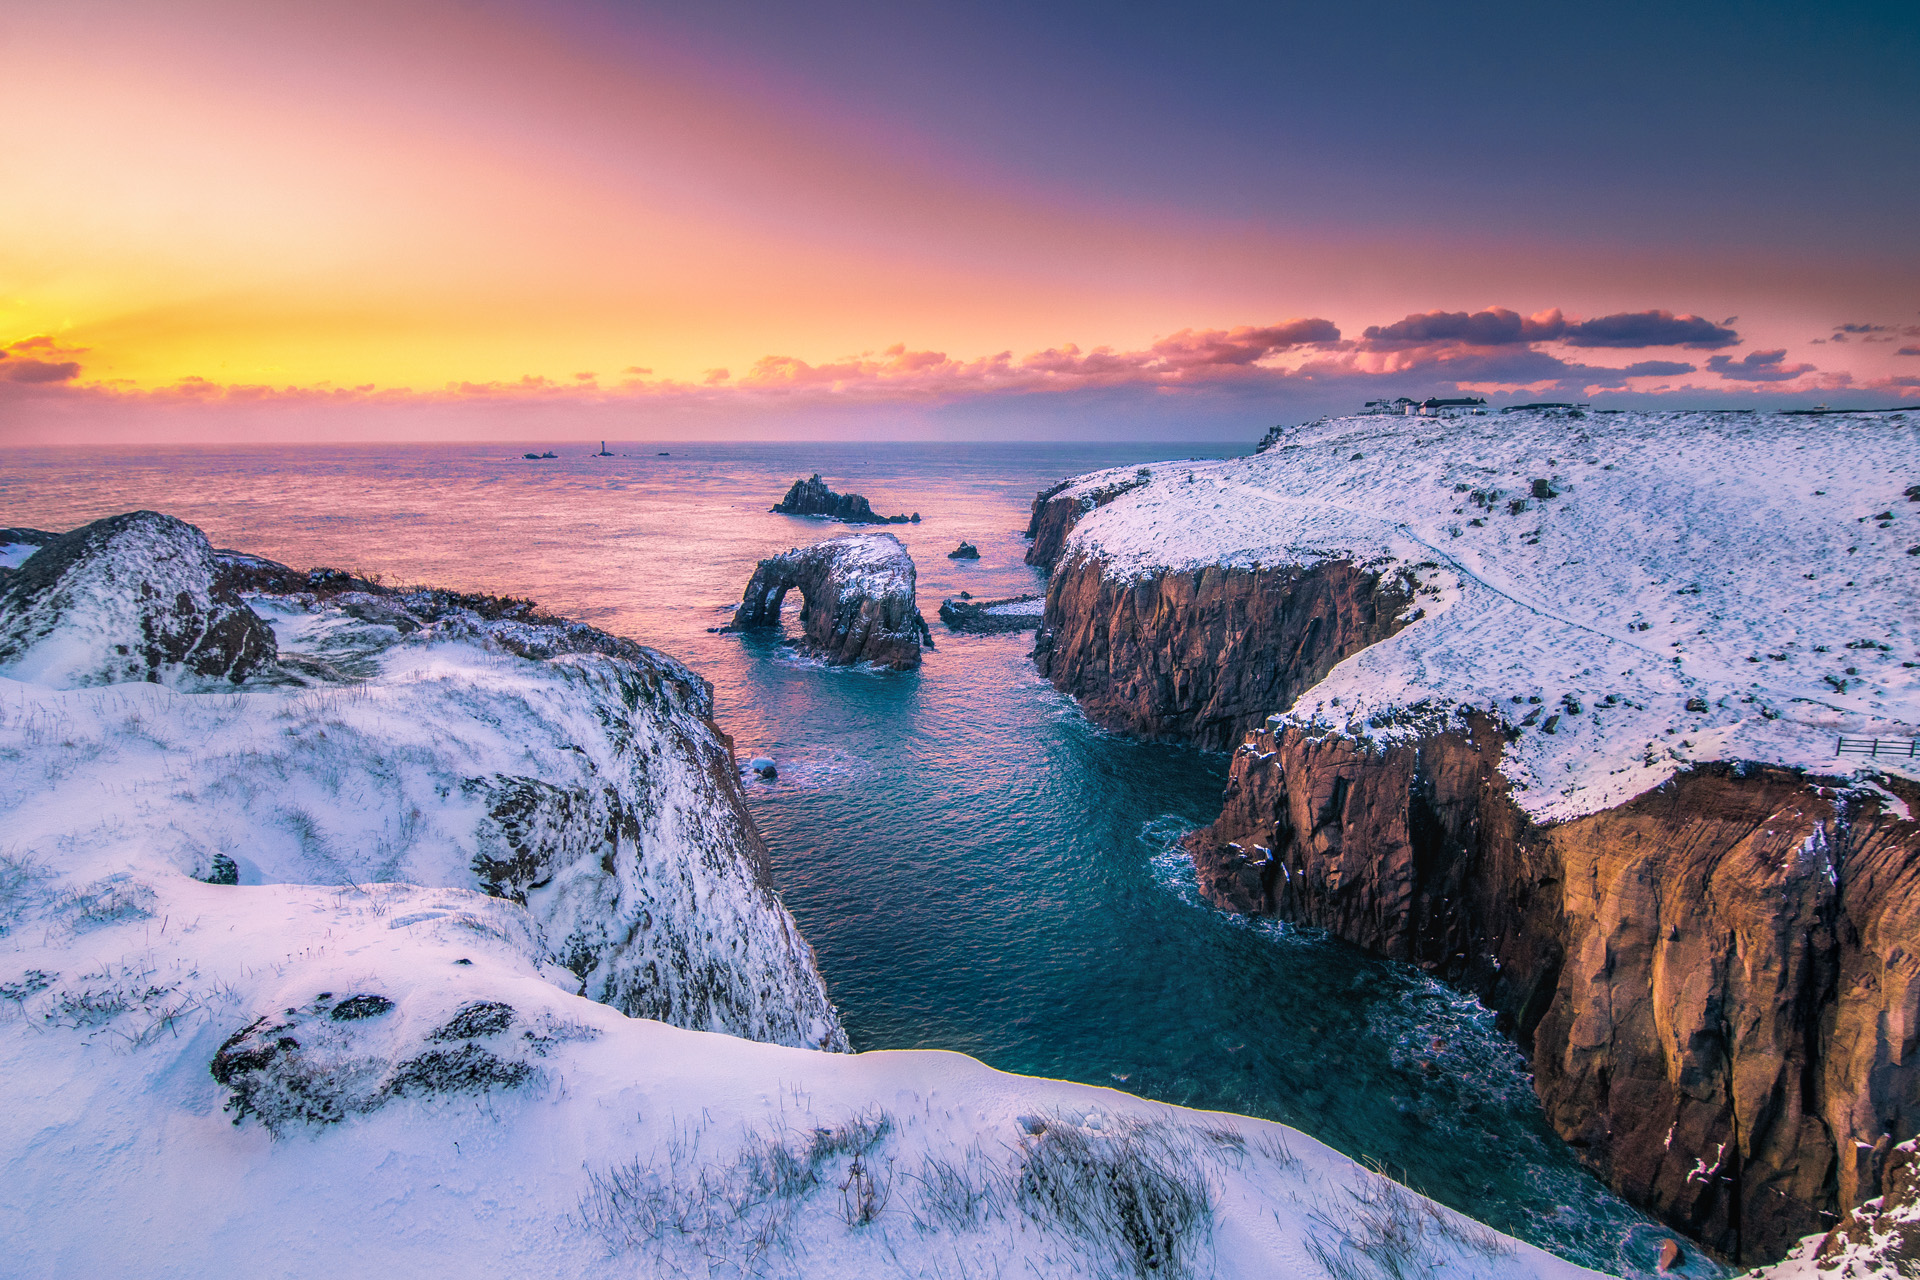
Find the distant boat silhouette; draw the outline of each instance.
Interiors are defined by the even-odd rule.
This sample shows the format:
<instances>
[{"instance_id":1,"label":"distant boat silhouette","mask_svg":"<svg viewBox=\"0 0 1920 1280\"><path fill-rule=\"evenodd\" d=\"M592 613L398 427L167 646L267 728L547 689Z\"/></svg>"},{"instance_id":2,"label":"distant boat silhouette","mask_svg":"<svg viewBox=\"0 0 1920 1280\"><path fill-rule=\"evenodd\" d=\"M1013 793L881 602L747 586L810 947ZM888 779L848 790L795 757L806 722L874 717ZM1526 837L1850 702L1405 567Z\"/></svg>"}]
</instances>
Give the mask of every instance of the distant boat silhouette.
<instances>
[{"instance_id":1,"label":"distant boat silhouette","mask_svg":"<svg viewBox=\"0 0 1920 1280\"><path fill-rule=\"evenodd\" d=\"M669 452L665 451L659 451L656 456L671 456Z\"/></svg>"}]
</instances>

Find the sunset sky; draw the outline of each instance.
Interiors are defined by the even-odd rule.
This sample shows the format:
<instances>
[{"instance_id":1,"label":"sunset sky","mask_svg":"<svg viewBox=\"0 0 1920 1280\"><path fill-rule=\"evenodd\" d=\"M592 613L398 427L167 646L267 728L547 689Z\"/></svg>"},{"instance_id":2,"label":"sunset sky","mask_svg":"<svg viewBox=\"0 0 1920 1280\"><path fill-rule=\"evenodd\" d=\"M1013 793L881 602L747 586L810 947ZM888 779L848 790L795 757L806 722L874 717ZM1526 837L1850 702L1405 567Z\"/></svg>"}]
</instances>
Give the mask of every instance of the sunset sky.
<instances>
[{"instance_id":1,"label":"sunset sky","mask_svg":"<svg viewBox=\"0 0 1920 1280\"><path fill-rule=\"evenodd\" d=\"M122 3L0 5L0 444L106 440L867 436L1225 438L1403 393L1679 407L1920 404L1920 5L1903 4L1253 5L510 2Z\"/></svg>"}]
</instances>

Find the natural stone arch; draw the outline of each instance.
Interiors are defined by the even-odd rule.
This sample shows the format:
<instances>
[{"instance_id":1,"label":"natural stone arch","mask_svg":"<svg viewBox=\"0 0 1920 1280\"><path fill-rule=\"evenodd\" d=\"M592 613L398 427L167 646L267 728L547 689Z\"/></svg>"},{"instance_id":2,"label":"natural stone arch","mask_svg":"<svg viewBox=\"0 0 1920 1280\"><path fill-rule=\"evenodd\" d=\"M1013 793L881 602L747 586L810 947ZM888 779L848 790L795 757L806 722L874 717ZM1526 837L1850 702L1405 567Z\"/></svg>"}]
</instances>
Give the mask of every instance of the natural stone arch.
<instances>
[{"instance_id":1,"label":"natural stone arch","mask_svg":"<svg viewBox=\"0 0 1920 1280\"><path fill-rule=\"evenodd\" d=\"M869 661L905 671L919 667L922 648L934 648L931 635L915 603L916 569L904 546L890 533L848 535L762 560L745 590L729 630L777 627L786 593L798 587L804 602L801 614L804 646L833 666Z\"/></svg>"}]
</instances>

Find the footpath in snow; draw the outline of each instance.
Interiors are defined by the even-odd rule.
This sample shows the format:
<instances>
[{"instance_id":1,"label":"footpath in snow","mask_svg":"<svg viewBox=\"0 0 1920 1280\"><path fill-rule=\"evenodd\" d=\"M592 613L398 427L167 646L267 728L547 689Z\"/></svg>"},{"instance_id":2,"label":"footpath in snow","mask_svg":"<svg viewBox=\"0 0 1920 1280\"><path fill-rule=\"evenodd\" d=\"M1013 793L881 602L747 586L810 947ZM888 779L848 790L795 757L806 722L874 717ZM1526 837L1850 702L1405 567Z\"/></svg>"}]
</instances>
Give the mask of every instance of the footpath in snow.
<instances>
[{"instance_id":1,"label":"footpath in snow","mask_svg":"<svg viewBox=\"0 0 1920 1280\"><path fill-rule=\"evenodd\" d=\"M1920 723L1920 412L1805 416L1747 413L1644 413L1549 410L1440 417L1356 416L1281 431L1258 455L1219 461L1171 462L1082 476L1059 496L1126 489L1077 523L1064 555L1098 556L1109 578L1216 566L1249 568L1346 559L1384 570L1413 569L1421 585L1405 629L1349 659L1282 713L1294 724L1376 740L1425 731L1472 707L1489 712L1520 733L1503 762L1519 803L1536 819L1561 819L1615 806L1696 761L1749 759L1844 774L1864 761L1835 755L1839 737L1909 741ZM1872 765L1920 778L1920 760L1879 757Z\"/></svg>"}]
</instances>

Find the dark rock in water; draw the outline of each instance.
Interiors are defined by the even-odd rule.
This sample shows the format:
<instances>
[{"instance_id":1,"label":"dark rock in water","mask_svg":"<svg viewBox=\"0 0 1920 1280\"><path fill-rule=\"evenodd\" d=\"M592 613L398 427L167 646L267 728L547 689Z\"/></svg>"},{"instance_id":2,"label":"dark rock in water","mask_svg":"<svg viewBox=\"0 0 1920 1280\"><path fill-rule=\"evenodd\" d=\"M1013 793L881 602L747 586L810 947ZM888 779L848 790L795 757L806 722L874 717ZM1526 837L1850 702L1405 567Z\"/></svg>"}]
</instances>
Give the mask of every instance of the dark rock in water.
<instances>
[{"instance_id":1,"label":"dark rock in water","mask_svg":"<svg viewBox=\"0 0 1920 1280\"><path fill-rule=\"evenodd\" d=\"M922 648L933 648L932 637L915 603L916 569L904 546L890 533L847 535L760 561L730 627L736 630L777 626L786 591L797 586L803 595L804 647L832 665L874 662L904 671L919 667Z\"/></svg>"},{"instance_id":2,"label":"dark rock in water","mask_svg":"<svg viewBox=\"0 0 1920 1280\"><path fill-rule=\"evenodd\" d=\"M750 767L753 772L764 779L771 780L777 778L778 774L775 762L768 757L761 756L753 758L750 762Z\"/></svg>"},{"instance_id":3,"label":"dark rock in water","mask_svg":"<svg viewBox=\"0 0 1920 1280\"><path fill-rule=\"evenodd\" d=\"M980 554L977 548L969 542L962 540L956 549L947 554L948 559L979 559Z\"/></svg>"},{"instance_id":4,"label":"dark rock in water","mask_svg":"<svg viewBox=\"0 0 1920 1280\"><path fill-rule=\"evenodd\" d=\"M819 474L815 473L809 480L796 480L781 502L769 510L775 513L823 517L847 523L866 524L908 523L917 518L900 515L888 517L875 514L867 498L855 493L840 494L833 492Z\"/></svg>"},{"instance_id":5,"label":"dark rock in water","mask_svg":"<svg viewBox=\"0 0 1920 1280\"><path fill-rule=\"evenodd\" d=\"M103 519L48 541L0 585L0 667L14 678L63 688L136 681L176 684L207 680L241 681L275 659L276 645L271 629L223 582L217 557L201 530L172 517L146 510Z\"/></svg>"},{"instance_id":6,"label":"dark rock in water","mask_svg":"<svg viewBox=\"0 0 1920 1280\"><path fill-rule=\"evenodd\" d=\"M973 601L963 592L963 598L943 600L938 615L951 631L973 633L992 633L1035 630L1043 620L1044 597L1036 594L1005 598Z\"/></svg>"}]
</instances>

